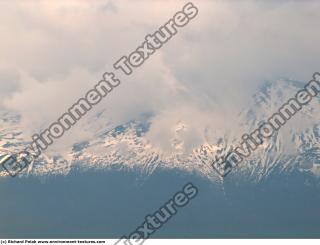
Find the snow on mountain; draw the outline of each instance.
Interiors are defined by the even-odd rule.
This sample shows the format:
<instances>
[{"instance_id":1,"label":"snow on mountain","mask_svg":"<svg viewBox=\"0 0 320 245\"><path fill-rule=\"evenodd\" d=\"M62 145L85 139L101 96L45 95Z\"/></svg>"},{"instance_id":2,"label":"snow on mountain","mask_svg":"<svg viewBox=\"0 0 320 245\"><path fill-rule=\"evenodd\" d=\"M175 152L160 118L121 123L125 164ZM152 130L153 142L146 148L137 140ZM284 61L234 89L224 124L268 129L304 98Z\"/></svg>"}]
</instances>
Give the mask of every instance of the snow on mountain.
<instances>
[{"instance_id":1,"label":"snow on mountain","mask_svg":"<svg viewBox=\"0 0 320 245\"><path fill-rule=\"evenodd\" d=\"M67 174L73 169L105 169L116 166L128 169L133 168L139 168L144 172L150 175L156 168L178 169L197 173L215 181L222 181L220 177L211 166L212 161L218 156L225 156L235 145L241 141L241 135L248 133L256 129L261 121L266 120L300 89L305 84L285 79L264 83L257 92L253 95L251 107L243 109L239 114L234 128L227 132L219 132L216 142L209 141L210 136L206 131L202 133L209 139L201 145L193 149L191 153L185 153L183 149L184 143L181 136L185 130L188 130L188 125L181 120L176 123L174 136L171 141L173 152L169 153L162 152L151 144L145 136L152 125L151 116L147 116L142 120L135 120L112 128L107 121L108 116L104 112L100 112L91 117L83 120L87 130L95 130L94 137L76 143L62 154L48 154L44 152L36 162L29 167L22 175L33 174L37 175L58 174ZM265 142L249 157L236 167L230 175L242 175L257 181L277 172L297 170L310 173L311 175L320 176L320 150L319 99L315 98L299 112L269 140ZM12 112L0 111L0 156L21 150L25 147L31 137L24 134L21 129L20 116ZM89 126L92 120L105 122L97 130ZM0 176L8 176L5 172L1 171Z\"/></svg>"}]
</instances>

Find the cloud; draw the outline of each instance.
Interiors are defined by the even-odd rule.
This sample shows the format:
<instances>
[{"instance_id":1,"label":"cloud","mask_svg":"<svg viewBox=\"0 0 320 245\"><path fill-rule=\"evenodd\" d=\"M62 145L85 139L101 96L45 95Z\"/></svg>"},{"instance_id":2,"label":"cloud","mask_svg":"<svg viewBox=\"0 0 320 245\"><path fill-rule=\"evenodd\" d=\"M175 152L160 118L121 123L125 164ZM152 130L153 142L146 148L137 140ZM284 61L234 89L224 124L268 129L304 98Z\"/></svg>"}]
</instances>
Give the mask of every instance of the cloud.
<instances>
[{"instance_id":1,"label":"cloud","mask_svg":"<svg viewBox=\"0 0 320 245\"><path fill-rule=\"evenodd\" d=\"M167 148L171 141L177 123L183 121L189 130L182 137L185 141L185 148L189 149L208 139L205 132L215 132L219 127L219 134L223 135L233 129L234 116L251 103L252 94L263 81L286 77L304 81L309 80L312 73L318 69L320 53L318 25L320 14L320 1L196 1L192 1L199 9L199 15L180 31L175 37L129 77L121 76L122 85L95 110L105 110L109 118L115 125L135 118L143 113L151 112L154 116L148 138L160 148ZM13 1L0 3L1 38L0 53L0 105L21 113L24 127L27 132L35 132L54 121L75 101L99 80L103 72L112 70L112 64L123 55L128 54L143 42L145 35L152 33L183 7L185 1L137 1L122 0L116 1L45 1L40 3L36 1Z\"/></svg>"}]
</instances>

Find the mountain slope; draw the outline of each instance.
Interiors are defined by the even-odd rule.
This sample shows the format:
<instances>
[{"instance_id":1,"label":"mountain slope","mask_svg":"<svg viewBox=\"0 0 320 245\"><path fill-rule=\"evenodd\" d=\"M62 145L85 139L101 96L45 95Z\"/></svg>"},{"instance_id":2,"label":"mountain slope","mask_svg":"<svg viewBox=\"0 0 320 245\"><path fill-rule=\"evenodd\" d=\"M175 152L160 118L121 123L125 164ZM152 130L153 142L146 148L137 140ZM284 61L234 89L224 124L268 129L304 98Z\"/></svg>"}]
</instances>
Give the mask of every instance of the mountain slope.
<instances>
[{"instance_id":1,"label":"mountain slope","mask_svg":"<svg viewBox=\"0 0 320 245\"><path fill-rule=\"evenodd\" d=\"M188 124L180 120L175 126L174 136L171 140L172 152L166 153L161 151L151 144L146 136L152 126L152 116L146 116L141 120L134 120L114 128L108 123L94 131L94 137L76 143L62 154L49 154L43 153L41 157L25 171L21 175L32 174L38 175L55 174L68 174L73 168L87 169L91 168L102 169L118 166L125 168L140 168L143 172L150 174L157 168L175 168L197 173L215 181L222 179L209 164L219 156L224 156L236 145L241 141L241 134L249 133L256 129L261 121L266 120L274 113L305 84L284 79L273 82L265 82L253 96L251 107L243 109L238 115L237 124L228 134L221 132L216 142L208 141L193 149L191 153L185 153L183 149L184 142L181 136L188 128ZM320 175L320 150L319 99L315 97L312 102L299 112L268 141L264 142L253 154L242 162L231 174L242 175L257 182L275 172L299 170L316 176ZM20 116L12 112L0 111L0 154L5 155L22 149L28 142L22 131L20 123ZM99 120L105 122L108 115L102 111L89 118L85 119L84 124L88 130L93 130L90 122ZM209 138L207 132L203 132L205 138ZM6 176L6 172L2 171L0 176Z\"/></svg>"}]
</instances>

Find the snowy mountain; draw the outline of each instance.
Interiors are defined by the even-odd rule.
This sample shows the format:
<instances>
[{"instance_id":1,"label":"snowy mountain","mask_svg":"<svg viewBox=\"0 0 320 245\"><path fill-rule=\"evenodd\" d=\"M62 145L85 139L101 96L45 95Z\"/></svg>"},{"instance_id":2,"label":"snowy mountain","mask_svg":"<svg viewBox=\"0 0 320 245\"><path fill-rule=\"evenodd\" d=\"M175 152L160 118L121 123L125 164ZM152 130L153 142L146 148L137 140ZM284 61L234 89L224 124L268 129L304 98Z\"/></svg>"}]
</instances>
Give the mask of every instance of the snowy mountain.
<instances>
[{"instance_id":1,"label":"snowy mountain","mask_svg":"<svg viewBox=\"0 0 320 245\"><path fill-rule=\"evenodd\" d=\"M261 121L265 120L278 110L287 100L294 96L297 91L302 88L305 84L286 79L272 82L265 82L253 96L250 108L244 108L238 115L235 127L217 136L218 140L214 142L209 140L201 145L193 149L191 153L184 153L183 148L184 143L181 136L189 126L181 120L176 123L174 136L171 141L174 151L170 153L161 152L148 141L146 135L152 123L151 115L146 116L141 120L134 120L113 128L107 121L108 115L103 111L95 114L93 117L85 119L86 130L95 130L94 137L81 142L77 142L64 153L54 155L43 153L38 160L29 167L22 175L32 174L36 175L59 174L67 174L74 169L107 169L114 166L127 169L138 168L146 174L150 174L157 168L178 169L199 174L215 181L223 181L211 166L212 161L219 156L225 156L241 139L241 135L248 133L256 129ZM316 176L320 176L320 149L319 100L316 96L312 102L299 112L268 141L261 146L248 158L243 161L230 175L242 175L255 181L259 181L273 173L296 170L309 173ZM20 123L21 117L14 112L0 111L0 155L9 154L23 149L31 138L23 135ZM90 124L92 120L105 122L99 129L91 129ZM8 176L5 172L1 171L0 176ZM203 132L206 138L210 137L207 132Z\"/></svg>"}]
</instances>

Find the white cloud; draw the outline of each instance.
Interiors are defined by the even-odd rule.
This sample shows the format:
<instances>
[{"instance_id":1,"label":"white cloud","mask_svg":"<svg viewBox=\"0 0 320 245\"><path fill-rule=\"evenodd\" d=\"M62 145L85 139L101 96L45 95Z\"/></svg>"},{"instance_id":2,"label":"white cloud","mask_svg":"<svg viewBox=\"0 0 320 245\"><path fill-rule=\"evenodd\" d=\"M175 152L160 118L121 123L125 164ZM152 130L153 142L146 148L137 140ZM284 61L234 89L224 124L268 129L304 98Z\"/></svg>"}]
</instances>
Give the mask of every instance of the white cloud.
<instances>
[{"instance_id":1,"label":"white cloud","mask_svg":"<svg viewBox=\"0 0 320 245\"><path fill-rule=\"evenodd\" d=\"M205 130L215 131L218 126L221 136L232 129L232 116L245 106L249 105L252 93L263 80L281 77L288 77L307 81L318 68L320 53L320 35L318 31L320 12L320 1L314 1L204 1L192 1L199 9L199 15L183 29L164 47L154 55L130 77L121 76L122 84L115 92L100 105L98 110L105 108L114 122L119 123L132 119L145 112L152 112L156 115L148 137L154 144L164 148L168 145L175 124L182 120L188 123L191 134L185 135L187 149L205 139ZM101 75L104 71L112 71L112 64L124 54L128 54L142 43L145 35L153 32L181 9L186 1L136 1L123 0L117 1L44 1L40 3L36 1L11 1L0 3L0 35L1 39L0 50L0 96L0 104L22 113L25 129L33 133L53 121L100 79Z\"/></svg>"}]
</instances>

